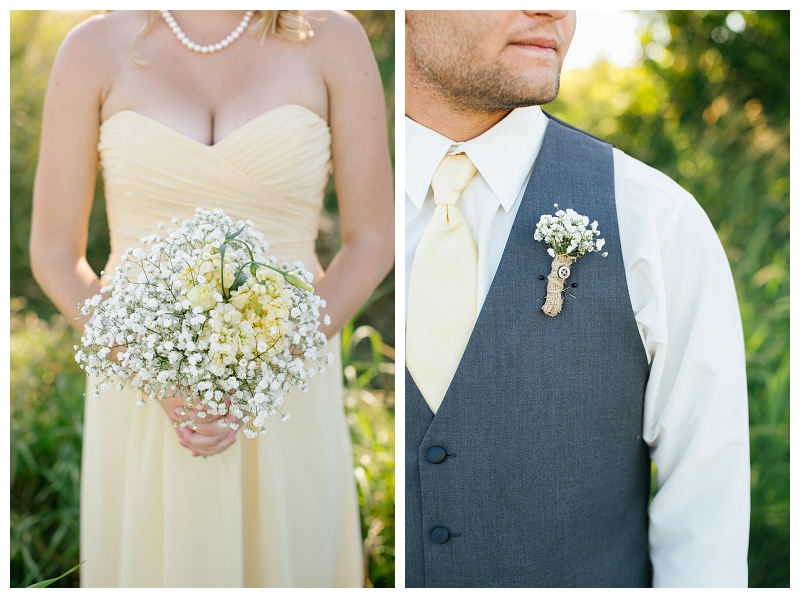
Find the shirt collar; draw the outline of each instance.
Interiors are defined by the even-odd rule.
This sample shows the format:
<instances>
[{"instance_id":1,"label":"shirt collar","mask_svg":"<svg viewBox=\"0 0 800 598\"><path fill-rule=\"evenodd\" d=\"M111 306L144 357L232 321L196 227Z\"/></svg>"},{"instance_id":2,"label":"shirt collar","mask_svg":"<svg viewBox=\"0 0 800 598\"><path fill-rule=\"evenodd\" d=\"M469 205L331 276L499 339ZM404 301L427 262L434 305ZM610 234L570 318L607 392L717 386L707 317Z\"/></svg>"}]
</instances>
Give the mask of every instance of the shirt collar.
<instances>
[{"instance_id":1,"label":"shirt collar","mask_svg":"<svg viewBox=\"0 0 800 598\"><path fill-rule=\"evenodd\" d=\"M406 192L417 209L421 207L427 194L433 175L440 162L452 145L459 145L459 149L466 153L497 197L504 210L509 211L516 200L540 149L548 120L538 105L514 110L492 128L472 140L459 144L417 123L406 117Z\"/></svg>"}]
</instances>

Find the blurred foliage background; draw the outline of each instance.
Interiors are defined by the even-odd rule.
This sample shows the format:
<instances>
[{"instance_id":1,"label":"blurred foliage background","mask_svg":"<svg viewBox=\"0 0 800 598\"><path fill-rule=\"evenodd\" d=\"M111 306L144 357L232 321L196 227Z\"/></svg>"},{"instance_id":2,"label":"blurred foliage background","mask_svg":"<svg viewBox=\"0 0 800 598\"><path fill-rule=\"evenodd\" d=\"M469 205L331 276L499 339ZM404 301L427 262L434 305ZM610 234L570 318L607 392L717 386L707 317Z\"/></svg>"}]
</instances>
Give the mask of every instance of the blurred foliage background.
<instances>
[{"instance_id":1,"label":"blurred foliage background","mask_svg":"<svg viewBox=\"0 0 800 598\"><path fill-rule=\"evenodd\" d=\"M55 53L69 29L97 11L11 11L10 75L11 79L10 276L11 306L11 549L11 587L21 587L62 574L79 563L79 496L84 377L74 360L72 348L78 337L31 278L28 253L32 189L37 159L43 98ZM365 582L366 587L394 587L394 275L392 271L342 334L347 416L354 445L354 476L358 488L364 544ZM390 141L394 148L394 11L352 11L367 31L381 74L385 91ZM88 261L98 273L104 266L110 249L101 179L99 175L89 228ZM328 187L317 248L322 264L327 266L339 245L336 195L332 182ZM77 571L52 587L78 587Z\"/></svg>"},{"instance_id":2,"label":"blurred foliage background","mask_svg":"<svg viewBox=\"0 0 800 598\"><path fill-rule=\"evenodd\" d=\"M606 139L630 155L669 175L695 196L712 221L726 251L736 283L746 344L751 440L751 515L749 565L750 587L789 587L789 51L789 11L641 11L642 59L634 68L621 68L600 61L587 70L564 72L559 99L545 108L554 115Z\"/></svg>"}]
</instances>

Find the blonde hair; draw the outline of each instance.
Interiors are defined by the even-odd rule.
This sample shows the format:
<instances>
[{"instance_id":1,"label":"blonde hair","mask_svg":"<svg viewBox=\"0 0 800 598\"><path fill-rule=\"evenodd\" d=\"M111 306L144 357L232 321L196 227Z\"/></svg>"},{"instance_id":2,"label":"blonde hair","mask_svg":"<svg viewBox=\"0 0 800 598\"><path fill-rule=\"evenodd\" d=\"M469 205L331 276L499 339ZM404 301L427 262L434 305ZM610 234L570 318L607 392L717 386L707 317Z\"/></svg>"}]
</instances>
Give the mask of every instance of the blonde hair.
<instances>
[{"instance_id":1,"label":"blonde hair","mask_svg":"<svg viewBox=\"0 0 800 598\"><path fill-rule=\"evenodd\" d=\"M311 27L305 16L306 10L256 10L247 31L263 42L268 36L273 35L281 37L289 41L296 42L304 41L314 35ZM129 55L132 62L139 66L146 66L146 61L135 51L135 44L150 30L157 20L157 10L147 10L146 20L142 28L134 39L129 50Z\"/></svg>"},{"instance_id":2,"label":"blonde hair","mask_svg":"<svg viewBox=\"0 0 800 598\"><path fill-rule=\"evenodd\" d=\"M263 10L255 12L254 17L257 17L252 26L252 33L263 42L268 35L277 35L289 41L303 41L313 36L313 31L308 21L304 15L307 11L301 10Z\"/></svg>"}]
</instances>

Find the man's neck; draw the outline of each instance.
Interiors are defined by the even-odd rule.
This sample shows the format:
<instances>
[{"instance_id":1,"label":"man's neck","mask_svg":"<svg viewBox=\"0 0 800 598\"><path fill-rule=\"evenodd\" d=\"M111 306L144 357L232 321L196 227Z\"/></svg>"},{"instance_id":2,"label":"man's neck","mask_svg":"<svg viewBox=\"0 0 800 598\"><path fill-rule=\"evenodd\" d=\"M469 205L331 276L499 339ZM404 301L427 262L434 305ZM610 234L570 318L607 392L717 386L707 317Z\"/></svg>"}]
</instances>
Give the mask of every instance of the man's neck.
<instances>
[{"instance_id":1,"label":"man's neck","mask_svg":"<svg viewBox=\"0 0 800 598\"><path fill-rule=\"evenodd\" d=\"M406 116L412 120L434 131L447 138L457 142L465 142L482 134L491 128L509 114L510 110L490 111L471 111L455 107L440 94L429 87L406 80Z\"/></svg>"}]
</instances>

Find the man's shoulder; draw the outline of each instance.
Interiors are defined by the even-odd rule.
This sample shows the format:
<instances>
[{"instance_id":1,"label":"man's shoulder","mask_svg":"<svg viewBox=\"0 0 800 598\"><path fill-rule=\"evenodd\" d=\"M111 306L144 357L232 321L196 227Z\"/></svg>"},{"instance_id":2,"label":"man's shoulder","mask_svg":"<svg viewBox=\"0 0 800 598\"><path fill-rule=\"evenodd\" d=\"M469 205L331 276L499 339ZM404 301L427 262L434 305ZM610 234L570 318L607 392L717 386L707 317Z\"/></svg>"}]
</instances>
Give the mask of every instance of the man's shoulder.
<instances>
[{"instance_id":1,"label":"man's shoulder","mask_svg":"<svg viewBox=\"0 0 800 598\"><path fill-rule=\"evenodd\" d=\"M719 242L715 231L705 211L692 194L666 174L615 148L615 165L624 168L624 188L626 212L643 227L648 222L661 240L669 233L681 232L674 238L677 242L686 235L692 235L698 238L711 240L715 243Z\"/></svg>"},{"instance_id":2,"label":"man's shoulder","mask_svg":"<svg viewBox=\"0 0 800 598\"><path fill-rule=\"evenodd\" d=\"M707 220L707 216L701 206L691 194L668 175L650 166L615 147L612 142L587 132L542 110L549 120L565 128L568 135L575 141L583 143L596 144L613 151L615 170L621 169L626 202L633 205L641 215L648 215L663 224L672 221L680 212L686 212L695 219L699 216L701 220Z\"/></svg>"},{"instance_id":3,"label":"man's shoulder","mask_svg":"<svg viewBox=\"0 0 800 598\"><path fill-rule=\"evenodd\" d=\"M687 203L697 203L693 196L685 189L668 175L616 148L615 153L623 163L626 187L633 187L650 197L654 195L662 196L677 208Z\"/></svg>"},{"instance_id":4,"label":"man's shoulder","mask_svg":"<svg viewBox=\"0 0 800 598\"><path fill-rule=\"evenodd\" d=\"M689 203L694 204L697 208L702 210L692 195L666 174L650 166L615 147L613 143L579 128L548 113L543 111L549 120L559 124L578 138L612 147L615 158L615 168L623 168L625 184L628 191L635 190L634 198L650 202L658 201L665 208L669 207L670 211L678 209Z\"/></svg>"}]
</instances>

